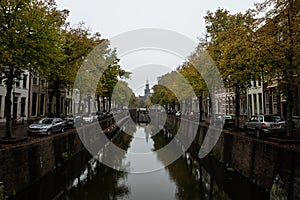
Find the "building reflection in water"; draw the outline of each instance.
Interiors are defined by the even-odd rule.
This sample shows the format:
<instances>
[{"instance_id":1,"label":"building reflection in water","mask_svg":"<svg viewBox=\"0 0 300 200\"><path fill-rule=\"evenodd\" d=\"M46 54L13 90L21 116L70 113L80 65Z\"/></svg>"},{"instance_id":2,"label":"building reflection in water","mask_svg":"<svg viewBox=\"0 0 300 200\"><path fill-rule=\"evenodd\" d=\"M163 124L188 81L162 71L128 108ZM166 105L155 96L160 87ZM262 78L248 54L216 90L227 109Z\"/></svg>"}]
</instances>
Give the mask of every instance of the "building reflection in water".
<instances>
[{"instance_id":1,"label":"building reflection in water","mask_svg":"<svg viewBox=\"0 0 300 200\"><path fill-rule=\"evenodd\" d=\"M123 161L127 159L127 154L120 154L112 156L111 152L107 153L110 147L107 144L100 153L95 157L91 159L87 152L83 152L69 161L62 167L56 170L51 174L38 182L24 192L10 199L34 200L37 199L71 199L78 200L87 199L91 200L112 199L153 199L153 195L157 199L199 200L200 199L241 199L245 200L249 199L268 199L269 197L266 191L234 172L229 170L223 165L210 157L200 160L195 157L198 153L198 147L193 146L182 156L173 163L157 171L140 174L134 174L116 170L106 166L98 160L111 159L114 165L129 168L131 163L125 166ZM134 143L140 140L140 145L146 146L157 163L164 164L164 158L162 154L157 153L157 150L162 148L173 140L175 135L172 131L159 127L147 126L143 127L133 123L122 127L122 131L112 140L113 144L127 151L131 151L133 147L140 148ZM182 145L178 141L178 149L182 149ZM154 132L160 129L162 129L158 132Z\"/></svg>"}]
</instances>

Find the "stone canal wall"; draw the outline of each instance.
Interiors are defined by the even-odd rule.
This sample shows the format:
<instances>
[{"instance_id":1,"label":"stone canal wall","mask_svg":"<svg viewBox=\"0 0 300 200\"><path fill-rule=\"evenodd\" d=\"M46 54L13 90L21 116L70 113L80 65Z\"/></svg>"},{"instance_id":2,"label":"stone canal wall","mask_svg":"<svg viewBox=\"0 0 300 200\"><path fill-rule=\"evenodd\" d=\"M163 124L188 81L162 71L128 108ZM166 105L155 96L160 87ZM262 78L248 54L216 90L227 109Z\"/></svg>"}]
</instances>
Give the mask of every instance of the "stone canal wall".
<instances>
[{"instance_id":1,"label":"stone canal wall","mask_svg":"<svg viewBox=\"0 0 300 200\"><path fill-rule=\"evenodd\" d=\"M75 130L61 134L54 135L54 136L45 138L37 139L29 143L12 147L12 148L0 150L0 160L1 164L0 169L0 181L4 183L5 192L8 195L21 191L33 183L53 170L63 161L63 155L75 154L84 148L83 147L79 138L75 133Z\"/></svg>"},{"instance_id":2,"label":"stone canal wall","mask_svg":"<svg viewBox=\"0 0 300 200\"><path fill-rule=\"evenodd\" d=\"M299 147L297 151L296 145L291 144L287 145L275 143L267 140L257 139L253 137L246 136L241 132L236 132L225 130L224 129L217 143L210 154L229 168L236 170L240 174L252 181L265 188L271 190L276 175L279 174L284 184L284 187L288 194L289 199L300 199L300 156ZM199 151L201 145L206 134L208 125L204 123L195 126L196 123L184 120L179 121L179 119L172 116L168 116L167 125L171 125L170 127L174 132L174 127L178 129L180 123L182 123L183 130L188 131L197 129L197 135L194 142L199 148L192 148L193 150L197 149ZM193 154L198 155L198 151Z\"/></svg>"},{"instance_id":3,"label":"stone canal wall","mask_svg":"<svg viewBox=\"0 0 300 200\"><path fill-rule=\"evenodd\" d=\"M84 147L77 133L76 129L71 129L63 133L55 134L51 136L31 138L22 144L16 144L11 147L0 149L0 182L3 183L5 192L8 196L21 191L26 188L58 167L66 160L80 152L84 149ZM109 127L109 126L114 123L114 119L108 119L101 122L101 128ZM78 128L78 130L83 129L87 132L87 129L92 129L99 124L96 123ZM77 164L81 165L84 163L79 163ZM44 186L48 188L52 186Z\"/></svg>"},{"instance_id":4,"label":"stone canal wall","mask_svg":"<svg viewBox=\"0 0 300 200\"><path fill-rule=\"evenodd\" d=\"M241 174L246 177L257 182L259 184L270 190L277 174L279 174L284 184L284 187L288 193L289 199L300 199L300 152L287 145L281 145L267 141L244 136L236 133L223 132L216 146L213 150L213 155L221 161L231 167L237 170Z\"/></svg>"}]
</instances>

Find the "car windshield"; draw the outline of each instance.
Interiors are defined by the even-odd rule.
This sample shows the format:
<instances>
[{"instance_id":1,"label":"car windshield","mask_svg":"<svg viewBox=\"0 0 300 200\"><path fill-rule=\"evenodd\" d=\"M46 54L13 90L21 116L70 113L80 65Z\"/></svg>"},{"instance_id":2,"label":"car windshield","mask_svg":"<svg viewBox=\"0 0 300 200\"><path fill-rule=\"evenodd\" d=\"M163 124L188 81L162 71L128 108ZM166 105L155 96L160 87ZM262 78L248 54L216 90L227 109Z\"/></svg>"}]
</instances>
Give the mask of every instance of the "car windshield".
<instances>
[{"instance_id":1,"label":"car windshield","mask_svg":"<svg viewBox=\"0 0 300 200\"><path fill-rule=\"evenodd\" d=\"M266 116L265 117L265 122L274 122L283 121L282 117L278 115L268 115Z\"/></svg>"},{"instance_id":2,"label":"car windshield","mask_svg":"<svg viewBox=\"0 0 300 200\"><path fill-rule=\"evenodd\" d=\"M52 124L52 121L54 120L50 119L43 119L39 121L39 124Z\"/></svg>"}]
</instances>

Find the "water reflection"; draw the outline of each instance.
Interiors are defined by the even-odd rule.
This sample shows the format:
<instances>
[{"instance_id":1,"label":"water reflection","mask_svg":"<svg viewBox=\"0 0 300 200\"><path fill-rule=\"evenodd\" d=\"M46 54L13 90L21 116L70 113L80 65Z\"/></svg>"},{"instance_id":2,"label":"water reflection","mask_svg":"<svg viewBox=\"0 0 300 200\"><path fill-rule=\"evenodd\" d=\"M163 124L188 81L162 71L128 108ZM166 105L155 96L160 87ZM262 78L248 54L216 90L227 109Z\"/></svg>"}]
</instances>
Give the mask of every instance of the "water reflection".
<instances>
[{"instance_id":1,"label":"water reflection","mask_svg":"<svg viewBox=\"0 0 300 200\"><path fill-rule=\"evenodd\" d=\"M188 200L211 199L268 199L268 195L263 189L258 187L246 180L246 179L231 172L211 158L207 158L199 162L193 158L193 154L187 151L183 156L170 165L160 170L142 174L122 173L103 166L98 175L93 178L93 181L86 183L82 189L73 189L69 192L71 199L122 199L139 200L168 199L172 200L176 199L181 200L190 199ZM131 126L132 131L136 131L130 135L121 133L113 140L114 144L130 152L152 154L153 160L151 160L152 165L159 164L163 165L165 158L155 150L162 148L174 138L174 134L164 129L157 134L151 135L151 127L140 125L133 128ZM125 154L119 164L132 167L133 162L127 162L129 157ZM138 164L142 165L150 165L151 163L146 162ZM207 171L203 166L205 165L211 168ZM96 191L101 191L96 197ZM85 196L77 193L87 193ZM237 189L243 191L242 195ZM135 162L134 167L139 166ZM111 183L109 189L107 183ZM215 173L213 177L210 172Z\"/></svg>"},{"instance_id":2,"label":"water reflection","mask_svg":"<svg viewBox=\"0 0 300 200\"><path fill-rule=\"evenodd\" d=\"M103 165L98 163L93 175L91 175L89 179L87 178L82 182L78 183L75 185L60 198L63 199L76 199L80 200L85 199L120 199L129 195L129 189L126 184L120 181L120 177L121 178L127 177L125 176L127 175L120 171L116 171Z\"/></svg>"},{"instance_id":3,"label":"water reflection","mask_svg":"<svg viewBox=\"0 0 300 200\"><path fill-rule=\"evenodd\" d=\"M219 199L268 199L268 194L262 189L235 173L230 171L225 167L213 159L208 157L198 161L193 155L197 155L198 149L192 146L185 154L170 165L159 170L147 173L137 174L122 172L103 165L98 159L102 159L111 160L111 163L117 168L132 168L148 166L165 166L165 161L164 154L159 154L157 150L162 148L173 140L175 136L172 132L162 129L157 133L153 134L151 127L146 125L127 124L117 136L112 139L113 144L124 150L125 154L113 154L110 151L110 144L106 144L102 151L95 157L90 160L85 162L84 168L80 168L76 172L74 170L81 162L72 161L61 170L58 170L53 173L51 179L42 180L32 188L20 195L18 199L69 199L80 200L84 199L91 200L123 199L138 200L168 199L172 200L176 199L180 200ZM130 155L134 153L151 157L147 162L140 162L131 158ZM52 190L54 194L49 194L49 189L57 186L55 185L61 185L60 189ZM47 196L42 196L34 195L46 192ZM181 148L180 143L178 143L178 148ZM74 172L68 174L69 170Z\"/></svg>"}]
</instances>

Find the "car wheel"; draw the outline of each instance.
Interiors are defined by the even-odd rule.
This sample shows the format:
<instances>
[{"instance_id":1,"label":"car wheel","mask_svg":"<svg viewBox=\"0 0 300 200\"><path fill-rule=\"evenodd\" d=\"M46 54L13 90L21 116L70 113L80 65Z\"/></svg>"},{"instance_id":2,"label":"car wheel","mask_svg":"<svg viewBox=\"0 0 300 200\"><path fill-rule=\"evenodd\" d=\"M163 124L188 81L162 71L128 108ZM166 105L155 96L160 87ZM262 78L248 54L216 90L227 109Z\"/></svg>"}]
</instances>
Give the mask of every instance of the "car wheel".
<instances>
[{"instance_id":1,"label":"car wheel","mask_svg":"<svg viewBox=\"0 0 300 200\"><path fill-rule=\"evenodd\" d=\"M261 134L259 130L260 129L256 129L255 136L256 134L256 138L261 138Z\"/></svg>"},{"instance_id":2,"label":"car wheel","mask_svg":"<svg viewBox=\"0 0 300 200\"><path fill-rule=\"evenodd\" d=\"M52 130L50 128L47 132L47 135L51 135L52 134Z\"/></svg>"}]
</instances>

